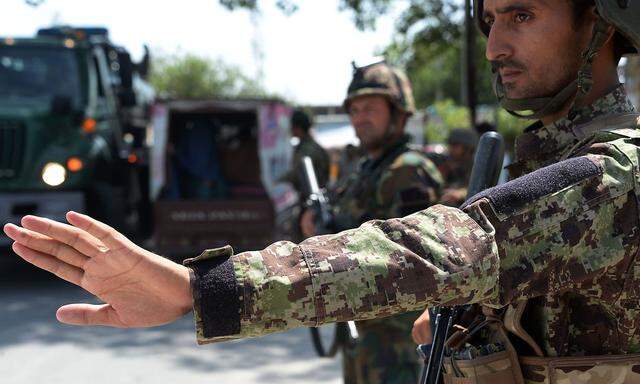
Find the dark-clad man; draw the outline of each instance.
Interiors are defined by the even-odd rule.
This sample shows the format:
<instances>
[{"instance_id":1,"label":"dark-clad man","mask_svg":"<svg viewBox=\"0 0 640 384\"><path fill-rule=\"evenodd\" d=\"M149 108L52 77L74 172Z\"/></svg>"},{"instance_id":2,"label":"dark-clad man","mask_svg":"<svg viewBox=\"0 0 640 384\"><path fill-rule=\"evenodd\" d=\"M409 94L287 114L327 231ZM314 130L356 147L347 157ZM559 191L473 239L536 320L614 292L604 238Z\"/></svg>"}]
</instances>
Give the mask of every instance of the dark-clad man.
<instances>
[{"instance_id":1,"label":"dark-clad man","mask_svg":"<svg viewBox=\"0 0 640 384\"><path fill-rule=\"evenodd\" d=\"M308 197L308 192L303 179L303 157L310 157L313 162L315 172L320 187L324 187L329 179L330 158L326 150L315 141L310 132L313 122L309 113L301 109L296 109L293 113L290 121L292 136L298 138L299 142L294 151L291 170L280 179L283 181L291 183L299 194L302 201Z\"/></svg>"},{"instance_id":2,"label":"dark-clad man","mask_svg":"<svg viewBox=\"0 0 640 384\"><path fill-rule=\"evenodd\" d=\"M462 209L438 205L401 219L367 222L357 229L311 238L298 245L280 241L264 250L233 255L229 248L206 251L183 268L141 249L111 229L83 215L69 214L70 226L30 216L23 220L24 229L7 224L4 231L17 242L13 249L25 259L89 290L106 302L96 306L78 304L62 307L57 314L61 321L72 324L101 324L126 327L156 325L172 321L194 308L198 339L201 343L241 338L328 322L377 318L437 305L482 304L486 309L483 321L497 331L509 330L515 336L478 351L490 354L480 361L471 354L455 355L455 369L445 371L448 382L606 383L640 383L640 208L640 136L638 117L618 80L617 65L622 54L637 53L640 43L640 2L623 0L476 0L475 13L488 40L486 54L495 69L496 92L503 106L516 115L531 110L536 121L516 142L516 179L471 198ZM494 356L502 362L515 351L518 357L503 364L485 364ZM515 380L496 380L504 372ZM484 369L466 370L474 364ZM472 363L459 359L471 356Z\"/></svg>"},{"instance_id":3,"label":"dark-clad man","mask_svg":"<svg viewBox=\"0 0 640 384\"><path fill-rule=\"evenodd\" d=\"M443 175L445 182L445 187L440 202L443 204L453 206L459 206L463 203L467 196L467 188L471 174L471 170L473 166L475 150L478 142L478 136L476 132L470 129L457 128L452 130L447 138L448 150L448 158L439 168Z\"/></svg>"}]
</instances>

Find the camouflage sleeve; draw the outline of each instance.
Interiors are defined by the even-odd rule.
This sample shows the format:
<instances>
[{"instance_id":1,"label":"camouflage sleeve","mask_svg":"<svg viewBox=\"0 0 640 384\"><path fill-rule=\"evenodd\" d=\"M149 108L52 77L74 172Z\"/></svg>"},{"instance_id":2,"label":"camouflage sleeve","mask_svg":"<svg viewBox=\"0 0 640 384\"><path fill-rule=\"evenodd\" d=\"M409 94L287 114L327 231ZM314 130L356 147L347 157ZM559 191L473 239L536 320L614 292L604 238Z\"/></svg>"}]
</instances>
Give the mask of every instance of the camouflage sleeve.
<instances>
[{"instance_id":1,"label":"camouflage sleeve","mask_svg":"<svg viewBox=\"0 0 640 384\"><path fill-rule=\"evenodd\" d=\"M230 248L208 251L189 264L193 270L194 305L199 343L262 335L301 326L310 326L335 321L381 317L434 305L450 305L480 302L498 307L517 300L582 286L585 281L607 277L629 253L637 252L639 231L637 202L634 190L637 161L610 145L605 145L590 154L558 163L478 195L463 210L438 205L404 218L369 222L356 229L337 234L311 238L298 245L287 242L278 242L261 251L247 252L232 256Z\"/></svg>"},{"instance_id":2,"label":"camouflage sleeve","mask_svg":"<svg viewBox=\"0 0 640 384\"><path fill-rule=\"evenodd\" d=\"M381 207L385 207L386 213L384 217L389 218L406 216L435 204L439 200L443 183L442 177L436 166L428 159L413 153L409 153L402 156L382 175L376 197Z\"/></svg>"}]
</instances>

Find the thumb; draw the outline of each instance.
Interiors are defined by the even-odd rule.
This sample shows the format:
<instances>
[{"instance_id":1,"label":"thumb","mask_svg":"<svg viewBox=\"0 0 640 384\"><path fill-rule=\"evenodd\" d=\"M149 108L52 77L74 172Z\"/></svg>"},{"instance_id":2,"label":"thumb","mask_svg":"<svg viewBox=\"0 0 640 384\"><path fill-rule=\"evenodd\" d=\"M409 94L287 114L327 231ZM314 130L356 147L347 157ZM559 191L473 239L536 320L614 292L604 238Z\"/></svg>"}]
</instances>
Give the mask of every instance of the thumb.
<instances>
[{"instance_id":1,"label":"thumb","mask_svg":"<svg viewBox=\"0 0 640 384\"><path fill-rule=\"evenodd\" d=\"M120 322L116 313L112 306L108 304L95 305L87 304L69 304L59 308L56 313L56 318L61 322L66 324L83 326L96 325L100 325L116 327L123 327L124 325Z\"/></svg>"}]
</instances>

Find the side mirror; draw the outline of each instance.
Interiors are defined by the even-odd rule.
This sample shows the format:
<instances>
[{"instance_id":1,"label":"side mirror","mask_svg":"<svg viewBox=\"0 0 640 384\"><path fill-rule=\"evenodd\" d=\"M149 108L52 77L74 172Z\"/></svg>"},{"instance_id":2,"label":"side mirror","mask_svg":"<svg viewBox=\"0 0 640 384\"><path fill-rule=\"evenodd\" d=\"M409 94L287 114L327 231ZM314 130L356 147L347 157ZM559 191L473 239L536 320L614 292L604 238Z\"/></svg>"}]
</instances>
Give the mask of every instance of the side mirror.
<instances>
[{"instance_id":1,"label":"side mirror","mask_svg":"<svg viewBox=\"0 0 640 384\"><path fill-rule=\"evenodd\" d=\"M52 98L51 104L51 114L59 116L65 116L73 114L73 107L71 97L63 95L57 95Z\"/></svg>"},{"instance_id":2,"label":"side mirror","mask_svg":"<svg viewBox=\"0 0 640 384\"><path fill-rule=\"evenodd\" d=\"M133 74L134 66L130 56L128 52L122 50L118 52L118 60L119 66L118 73L120 77L121 85L124 89L131 89L133 86Z\"/></svg>"},{"instance_id":3,"label":"side mirror","mask_svg":"<svg viewBox=\"0 0 640 384\"><path fill-rule=\"evenodd\" d=\"M123 89L119 92L118 96L119 100L121 106L126 107L131 107L136 106L136 97L135 92L131 89Z\"/></svg>"},{"instance_id":4,"label":"side mirror","mask_svg":"<svg viewBox=\"0 0 640 384\"><path fill-rule=\"evenodd\" d=\"M142 78L146 80L148 78L150 67L150 51L148 46L144 44L144 55L140 62L136 64L136 71L140 76Z\"/></svg>"}]
</instances>

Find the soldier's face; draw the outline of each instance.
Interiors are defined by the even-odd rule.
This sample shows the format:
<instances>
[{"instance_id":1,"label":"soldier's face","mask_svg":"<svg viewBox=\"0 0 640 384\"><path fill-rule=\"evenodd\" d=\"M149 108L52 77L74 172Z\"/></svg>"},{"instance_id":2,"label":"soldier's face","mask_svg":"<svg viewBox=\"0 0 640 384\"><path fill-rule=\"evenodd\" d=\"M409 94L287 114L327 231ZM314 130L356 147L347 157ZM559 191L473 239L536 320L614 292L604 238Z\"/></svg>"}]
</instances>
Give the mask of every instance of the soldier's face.
<instances>
[{"instance_id":1,"label":"soldier's face","mask_svg":"<svg viewBox=\"0 0 640 384\"><path fill-rule=\"evenodd\" d=\"M350 104L349 109L349 114L351 123L355 129L356 134L364 148L368 151L374 151L383 147L387 139L386 134L391 123L391 110L388 102L383 96L373 95L356 97Z\"/></svg>"},{"instance_id":2,"label":"soldier's face","mask_svg":"<svg viewBox=\"0 0 640 384\"><path fill-rule=\"evenodd\" d=\"M580 54L587 44L592 34L586 33L584 29L594 25L586 22L579 26L575 26L573 20L573 8L568 0L485 0L483 19L491 27L486 50L486 56L499 71L508 98L518 99L553 96L576 79L581 62Z\"/></svg>"}]
</instances>

